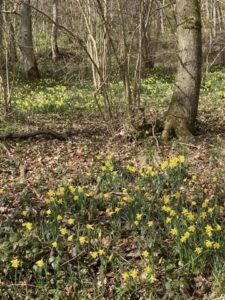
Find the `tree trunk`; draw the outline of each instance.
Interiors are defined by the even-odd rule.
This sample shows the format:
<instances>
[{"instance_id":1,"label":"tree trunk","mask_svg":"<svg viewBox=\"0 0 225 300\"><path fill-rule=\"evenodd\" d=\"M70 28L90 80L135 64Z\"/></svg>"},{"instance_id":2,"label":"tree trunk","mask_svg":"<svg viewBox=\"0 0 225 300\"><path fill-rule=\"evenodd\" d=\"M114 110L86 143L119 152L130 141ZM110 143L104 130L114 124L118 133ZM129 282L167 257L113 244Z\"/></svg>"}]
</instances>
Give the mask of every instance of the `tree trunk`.
<instances>
[{"instance_id":1,"label":"tree trunk","mask_svg":"<svg viewBox=\"0 0 225 300\"><path fill-rule=\"evenodd\" d=\"M52 8L53 18L54 21L56 23L52 25L51 45L52 51L52 60L55 62L59 57L59 52L57 39L58 33L57 22L58 24L58 0L53 0Z\"/></svg>"},{"instance_id":2,"label":"tree trunk","mask_svg":"<svg viewBox=\"0 0 225 300\"><path fill-rule=\"evenodd\" d=\"M3 26L4 22L2 13L0 13L0 104L2 107L4 111L4 113L7 113L9 109L8 107L7 94L7 84L5 66L5 58L3 38L4 30ZM3 0L0 0L0 10L4 9L3 8Z\"/></svg>"},{"instance_id":3,"label":"tree trunk","mask_svg":"<svg viewBox=\"0 0 225 300\"><path fill-rule=\"evenodd\" d=\"M34 51L33 43L32 28L32 20L31 13L30 0L25 0L21 5L20 16L21 14L21 43L20 47L22 54L23 58L24 68L25 75L28 80L31 80L40 78L39 70L38 69Z\"/></svg>"},{"instance_id":4,"label":"tree trunk","mask_svg":"<svg viewBox=\"0 0 225 300\"><path fill-rule=\"evenodd\" d=\"M7 50L8 55L8 59L10 63L14 64L18 59L17 55L17 51L15 35L15 16L8 14L4 13L6 14L3 14L3 19L5 30L4 29L5 37L5 46ZM7 11L11 9L12 7L12 5L7 1L3 1L3 10Z\"/></svg>"},{"instance_id":5,"label":"tree trunk","mask_svg":"<svg viewBox=\"0 0 225 300\"><path fill-rule=\"evenodd\" d=\"M9 23L9 47L8 45L9 58L10 62L14 63L17 62L18 58L17 56L17 52L15 36L15 29L12 23L11 22L10 20Z\"/></svg>"},{"instance_id":6,"label":"tree trunk","mask_svg":"<svg viewBox=\"0 0 225 300\"><path fill-rule=\"evenodd\" d=\"M201 24L200 5L198 0L177 0L176 12L177 14L177 24L178 46L178 67L175 87L171 102L168 111L166 115L165 126L162 136L163 141L168 140L171 134L175 134L176 137L182 139L187 140L192 138L195 131L195 123L197 115L201 78L201 56L202 52L201 33Z\"/></svg>"}]
</instances>

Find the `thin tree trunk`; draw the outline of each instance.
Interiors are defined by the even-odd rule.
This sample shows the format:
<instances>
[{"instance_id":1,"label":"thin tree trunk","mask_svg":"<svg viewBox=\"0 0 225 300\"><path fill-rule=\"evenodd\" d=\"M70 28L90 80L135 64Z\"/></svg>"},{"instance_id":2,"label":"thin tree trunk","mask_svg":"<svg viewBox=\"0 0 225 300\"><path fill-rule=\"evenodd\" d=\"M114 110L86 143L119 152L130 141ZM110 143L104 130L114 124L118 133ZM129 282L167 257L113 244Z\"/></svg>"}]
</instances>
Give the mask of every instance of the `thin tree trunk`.
<instances>
[{"instance_id":1,"label":"thin tree trunk","mask_svg":"<svg viewBox=\"0 0 225 300\"><path fill-rule=\"evenodd\" d=\"M10 62L14 63L18 60L17 53L16 43L15 34L15 16L11 16L10 14L4 14L3 16L3 20L5 28L4 32L5 34L5 43L7 51L7 55ZM11 4L9 7L8 4L9 4L8 1L3 1L3 8L6 12L9 8L10 7L11 9Z\"/></svg>"},{"instance_id":2,"label":"thin tree trunk","mask_svg":"<svg viewBox=\"0 0 225 300\"><path fill-rule=\"evenodd\" d=\"M5 68L5 61L4 44L3 39L4 31L3 26L4 22L2 13L0 13L0 103L3 108L5 114L6 113L7 113L9 109L8 107L7 96L7 84ZM0 0L0 10L2 10L3 6L3 0Z\"/></svg>"},{"instance_id":3,"label":"thin tree trunk","mask_svg":"<svg viewBox=\"0 0 225 300\"><path fill-rule=\"evenodd\" d=\"M53 0L52 11L53 15L53 19L55 23L53 23L52 28L51 42L52 56L52 60L55 61L59 58L59 53L57 37L58 37L58 29L56 24L58 24L58 0Z\"/></svg>"},{"instance_id":4,"label":"thin tree trunk","mask_svg":"<svg viewBox=\"0 0 225 300\"><path fill-rule=\"evenodd\" d=\"M24 72L27 79L30 80L36 79L40 78L39 70L38 69L34 51L33 41L32 30L32 22L31 13L30 0L25 0L21 5L20 16L21 14L21 43L20 48L22 53L23 59Z\"/></svg>"},{"instance_id":5,"label":"thin tree trunk","mask_svg":"<svg viewBox=\"0 0 225 300\"><path fill-rule=\"evenodd\" d=\"M201 23L200 6L198 0L177 0L177 24L178 46L178 68L176 80L176 85L166 117L165 126L162 137L163 140L167 140L172 132L179 138L184 139L190 139L195 129L195 123L197 114L199 95L201 80Z\"/></svg>"},{"instance_id":6,"label":"thin tree trunk","mask_svg":"<svg viewBox=\"0 0 225 300\"><path fill-rule=\"evenodd\" d=\"M16 43L15 36L15 29L10 19L9 24L9 52L8 50L9 54L9 61L14 62L16 62L18 60L17 53Z\"/></svg>"},{"instance_id":7,"label":"thin tree trunk","mask_svg":"<svg viewBox=\"0 0 225 300\"><path fill-rule=\"evenodd\" d=\"M144 71L148 71L154 67L154 52L155 46L154 42L152 38L151 30L152 26L152 15L151 17L153 5L153 0L149 0L151 1L146 1L145 6L145 10L143 18L142 17L143 25L142 23L143 29L143 44L142 59L143 67Z\"/></svg>"}]
</instances>

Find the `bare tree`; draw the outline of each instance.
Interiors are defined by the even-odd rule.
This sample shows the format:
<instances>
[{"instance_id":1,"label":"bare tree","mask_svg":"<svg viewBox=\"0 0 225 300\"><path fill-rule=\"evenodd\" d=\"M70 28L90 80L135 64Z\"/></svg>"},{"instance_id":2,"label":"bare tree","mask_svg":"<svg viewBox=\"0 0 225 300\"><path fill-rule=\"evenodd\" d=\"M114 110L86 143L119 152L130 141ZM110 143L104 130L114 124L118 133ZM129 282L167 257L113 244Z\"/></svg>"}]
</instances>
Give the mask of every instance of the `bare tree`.
<instances>
[{"instance_id":1,"label":"bare tree","mask_svg":"<svg viewBox=\"0 0 225 300\"><path fill-rule=\"evenodd\" d=\"M3 17L5 30L4 29L5 37L5 44L7 51L8 58L10 62L14 63L18 60L17 53L17 48L15 34L15 26L16 20L15 15L8 13L3 13ZM9 2L7 1L3 1L3 7L4 11L9 11L9 12L15 8L15 5L13 5Z\"/></svg>"},{"instance_id":2,"label":"bare tree","mask_svg":"<svg viewBox=\"0 0 225 300\"><path fill-rule=\"evenodd\" d=\"M5 52L3 39L4 31L3 25L4 25L3 15L4 14L0 13L0 100L5 114L6 112L7 114L9 107L8 108L7 93L7 81L5 67ZM3 0L0 0L0 9L2 12L3 6Z\"/></svg>"},{"instance_id":3,"label":"bare tree","mask_svg":"<svg viewBox=\"0 0 225 300\"><path fill-rule=\"evenodd\" d=\"M53 17L52 18L54 22L52 25L51 45L52 53L52 60L55 61L57 60L59 56L58 41L57 39L58 35L58 30L57 26L58 22L58 0L53 0L52 9L52 13Z\"/></svg>"},{"instance_id":4,"label":"bare tree","mask_svg":"<svg viewBox=\"0 0 225 300\"><path fill-rule=\"evenodd\" d=\"M198 0L177 0L176 5L178 45L178 68L175 88L169 108L166 116L164 132L162 136L163 140L167 140L173 131L178 138L186 139L190 139L195 129L195 123L197 114L199 95L201 80L201 24L200 5Z\"/></svg>"},{"instance_id":5,"label":"bare tree","mask_svg":"<svg viewBox=\"0 0 225 300\"><path fill-rule=\"evenodd\" d=\"M31 11L30 0L24 0L21 4L20 14L21 18L21 42L20 47L22 54L23 58L23 62L24 72L27 79L31 80L39 78L40 76L35 56L33 43L32 28L32 20Z\"/></svg>"},{"instance_id":6,"label":"bare tree","mask_svg":"<svg viewBox=\"0 0 225 300\"><path fill-rule=\"evenodd\" d=\"M108 83L109 83L110 57L109 42L108 37L106 33L106 29L108 25L109 4L105 1L101 4L100 2L100 16L97 10L98 5L97 7L94 1L86 0L85 1L77 0L80 9L86 26L87 34L87 50L90 56L91 60L92 74L95 91L95 97L96 103L104 118L104 119L108 118L112 120L113 116L111 100ZM101 98L103 98L104 106L106 114L105 115L101 108ZM101 16L104 20L104 24L102 24Z\"/></svg>"}]
</instances>

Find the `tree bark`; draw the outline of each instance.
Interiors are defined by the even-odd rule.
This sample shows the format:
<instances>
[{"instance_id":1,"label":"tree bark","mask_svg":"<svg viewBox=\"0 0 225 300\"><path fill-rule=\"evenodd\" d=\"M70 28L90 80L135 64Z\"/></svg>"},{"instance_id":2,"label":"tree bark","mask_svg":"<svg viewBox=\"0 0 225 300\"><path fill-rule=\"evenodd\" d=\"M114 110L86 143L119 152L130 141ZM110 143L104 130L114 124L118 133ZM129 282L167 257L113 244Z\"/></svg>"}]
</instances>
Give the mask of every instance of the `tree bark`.
<instances>
[{"instance_id":1,"label":"tree bark","mask_svg":"<svg viewBox=\"0 0 225 300\"><path fill-rule=\"evenodd\" d=\"M15 36L15 29L11 21L9 21L9 58L10 62L14 63L17 62L18 58L17 56L17 52Z\"/></svg>"},{"instance_id":2,"label":"tree bark","mask_svg":"<svg viewBox=\"0 0 225 300\"><path fill-rule=\"evenodd\" d=\"M22 53L23 59L23 64L25 75L28 80L31 80L40 78L40 76L35 56L33 43L32 26L32 20L31 13L30 0L26 0L22 2L21 7L20 13L21 17L21 43L20 48Z\"/></svg>"},{"instance_id":3,"label":"tree bark","mask_svg":"<svg viewBox=\"0 0 225 300\"><path fill-rule=\"evenodd\" d=\"M165 123L165 127L161 138L166 142L173 133L178 138L185 140L192 139L195 131L195 123L197 115L201 78L201 57L202 53L201 32L201 24L200 5L198 0L177 0L176 5L178 45L178 67L175 87L169 108L166 115Z\"/></svg>"},{"instance_id":4,"label":"tree bark","mask_svg":"<svg viewBox=\"0 0 225 300\"><path fill-rule=\"evenodd\" d=\"M13 64L18 61L17 52L16 42L15 35L15 16L8 14L4 13L6 14L3 14L3 19L5 30L4 29L5 37L5 46L7 50L9 62ZM10 2L9 4L8 1L3 1L3 8L6 12L8 9L8 11L13 8Z\"/></svg>"},{"instance_id":5,"label":"tree bark","mask_svg":"<svg viewBox=\"0 0 225 300\"><path fill-rule=\"evenodd\" d=\"M52 28L51 43L52 55L52 59L55 63L59 57L58 41L57 40L58 33L58 29L56 24L58 24L58 0L53 0L52 8L53 20L56 23L53 23Z\"/></svg>"},{"instance_id":6,"label":"tree bark","mask_svg":"<svg viewBox=\"0 0 225 300\"><path fill-rule=\"evenodd\" d=\"M4 22L2 13L0 13L0 104L2 107L5 113L7 113L9 109L8 105L7 96L7 84L5 66L5 53L4 44L3 40L4 30L3 26ZM3 0L0 0L0 10L2 10L3 6Z\"/></svg>"}]
</instances>

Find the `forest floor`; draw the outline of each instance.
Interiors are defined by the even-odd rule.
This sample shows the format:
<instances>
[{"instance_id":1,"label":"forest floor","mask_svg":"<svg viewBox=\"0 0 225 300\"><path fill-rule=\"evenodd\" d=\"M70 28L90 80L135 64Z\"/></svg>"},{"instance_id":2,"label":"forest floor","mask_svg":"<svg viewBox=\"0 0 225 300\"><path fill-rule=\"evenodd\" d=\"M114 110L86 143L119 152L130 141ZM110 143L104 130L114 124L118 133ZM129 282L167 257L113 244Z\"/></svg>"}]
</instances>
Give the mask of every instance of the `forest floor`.
<instances>
[{"instance_id":1,"label":"forest floor","mask_svg":"<svg viewBox=\"0 0 225 300\"><path fill-rule=\"evenodd\" d=\"M166 145L160 145L160 136L148 137L142 139L128 138L127 134L112 134L96 114L90 110L88 115L85 110L81 113L49 112L39 111L0 124L0 132L29 132L45 127L62 133L67 131L74 132L72 136L64 141L41 136L24 140L8 140L0 142L0 211L2 215L0 223L2 227L0 234L0 293L2 299L183 299L223 299L225 274L224 258L225 242L223 235L225 228L224 204L225 190L225 93L217 95L212 83L214 79L212 75L208 81L208 89L201 97L199 113L199 133L194 144L184 144L174 139ZM160 106L148 111L149 115L162 114L166 106L159 101ZM219 76L216 72L215 81L217 82ZM216 91L221 92L219 83ZM117 133L123 130L122 124Z\"/></svg>"}]
</instances>

